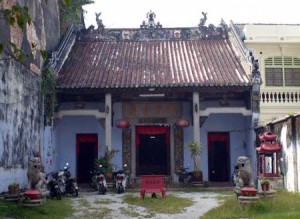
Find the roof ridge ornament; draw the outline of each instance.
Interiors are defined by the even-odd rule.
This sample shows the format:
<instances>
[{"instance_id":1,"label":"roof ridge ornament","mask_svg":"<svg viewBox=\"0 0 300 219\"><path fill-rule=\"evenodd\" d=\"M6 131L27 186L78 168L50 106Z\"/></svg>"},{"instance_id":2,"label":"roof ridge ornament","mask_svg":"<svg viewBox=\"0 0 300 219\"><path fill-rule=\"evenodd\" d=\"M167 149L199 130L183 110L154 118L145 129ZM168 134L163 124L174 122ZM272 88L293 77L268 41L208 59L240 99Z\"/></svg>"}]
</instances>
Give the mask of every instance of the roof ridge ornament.
<instances>
[{"instance_id":1,"label":"roof ridge ornament","mask_svg":"<svg viewBox=\"0 0 300 219\"><path fill-rule=\"evenodd\" d=\"M151 10L146 14L146 18L148 18L148 23L146 23L146 21L143 21L141 26L140 24L140 28L144 29L147 28L162 28L162 24L161 26L160 22L155 23L154 19L156 16L156 14Z\"/></svg>"},{"instance_id":2,"label":"roof ridge ornament","mask_svg":"<svg viewBox=\"0 0 300 219\"><path fill-rule=\"evenodd\" d=\"M98 27L96 30L92 24L88 29L82 30L80 32L77 36L77 40L86 41L145 41L168 40L197 40L220 39L228 39L228 27L224 21L225 20L221 20L221 24L217 26L212 25L214 24L205 25L207 18L207 13L202 12L203 18L201 18L198 26L192 27L163 28L160 22L155 22L156 15L151 9L146 15L148 22L144 20L140 28L117 28L115 29L105 28L100 17L101 13L96 13L96 19Z\"/></svg>"},{"instance_id":3,"label":"roof ridge ornament","mask_svg":"<svg viewBox=\"0 0 300 219\"><path fill-rule=\"evenodd\" d=\"M98 32L101 33L104 31L105 26L103 24L102 19L99 18L101 14L101 12L97 13L95 12L96 17L96 21L98 28Z\"/></svg>"},{"instance_id":4,"label":"roof ridge ornament","mask_svg":"<svg viewBox=\"0 0 300 219\"><path fill-rule=\"evenodd\" d=\"M207 18L207 13L203 12L202 11L203 18L200 19L200 22L198 26L200 27L205 25Z\"/></svg>"}]
</instances>

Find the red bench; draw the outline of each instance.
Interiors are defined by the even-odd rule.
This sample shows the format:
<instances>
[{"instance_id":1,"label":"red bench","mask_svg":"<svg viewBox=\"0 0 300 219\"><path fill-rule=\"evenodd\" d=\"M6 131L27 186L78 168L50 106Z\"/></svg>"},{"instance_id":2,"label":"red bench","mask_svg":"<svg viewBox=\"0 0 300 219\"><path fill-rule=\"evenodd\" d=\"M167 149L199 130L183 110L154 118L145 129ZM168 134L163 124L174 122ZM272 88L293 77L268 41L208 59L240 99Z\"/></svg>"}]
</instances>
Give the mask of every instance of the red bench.
<instances>
[{"instance_id":1,"label":"red bench","mask_svg":"<svg viewBox=\"0 0 300 219\"><path fill-rule=\"evenodd\" d=\"M164 176L162 175L142 175L141 178L141 189L140 194L142 199L144 199L145 195L145 193L162 193L162 197L165 198L166 196L166 192Z\"/></svg>"}]
</instances>

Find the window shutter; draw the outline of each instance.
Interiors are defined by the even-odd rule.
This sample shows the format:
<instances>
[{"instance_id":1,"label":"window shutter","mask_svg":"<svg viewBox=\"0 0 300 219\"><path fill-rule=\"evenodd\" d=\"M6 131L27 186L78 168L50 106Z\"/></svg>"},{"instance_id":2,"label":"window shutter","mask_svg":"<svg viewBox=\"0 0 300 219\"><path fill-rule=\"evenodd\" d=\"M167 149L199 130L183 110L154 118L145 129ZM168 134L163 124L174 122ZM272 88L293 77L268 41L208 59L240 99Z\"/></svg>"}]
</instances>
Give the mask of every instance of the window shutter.
<instances>
[{"instance_id":1,"label":"window shutter","mask_svg":"<svg viewBox=\"0 0 300 219\"><path fill-rule=\"evenodd\" d=\"M265 66L273 66L273 58L271 57L266 59L265 60Z\"/></svg>"},{"instance_id":2,"label":"window shutter","mask_svg":"<svg viewBox=\"0 0 300 219\"><path fill-rule=\"evenodd\" d=\"M300 68L300 59L296 58L294 58L294 66L299 66Z\"/></svg>"},{"instance_id":3,"label":"window shutter","mask_svg":"<svg viewBox=\"0 0 300 219\"><path fill-rule=\"evenodd\" d=\"M285 71L285 85L288 86L300 86L300 68L286 68Z\"/></svg>"},{"instance_id":4,"label":"window shutter","mask_svg":"<svg viewBox=\"0 0 300 219\"><path fill-rule=\"evenodd\" d=\"M282 57L274 57L274 66L282 66L283 62L282 64Z\"/></svg>"},{"instance_id":5,"label":"window shutter","mask_svg":"<svg viewBox=\"0 0 300 219\"><path fill-rule=\"evenodd\" d=\"M266 86L283 86L283 77L282 68L267 68L265 69L266 77Z\"/></svg>"},{"instance_id":6,"label":"window shutter","mask_svg":"<svg viewBox=\"0 0 300 219\"><path fill-rule=\"evenodd\" d=\"M292 66L293 64L293 58L291 57L284 57L284 66Z\"/></svg>"}]
</instances>

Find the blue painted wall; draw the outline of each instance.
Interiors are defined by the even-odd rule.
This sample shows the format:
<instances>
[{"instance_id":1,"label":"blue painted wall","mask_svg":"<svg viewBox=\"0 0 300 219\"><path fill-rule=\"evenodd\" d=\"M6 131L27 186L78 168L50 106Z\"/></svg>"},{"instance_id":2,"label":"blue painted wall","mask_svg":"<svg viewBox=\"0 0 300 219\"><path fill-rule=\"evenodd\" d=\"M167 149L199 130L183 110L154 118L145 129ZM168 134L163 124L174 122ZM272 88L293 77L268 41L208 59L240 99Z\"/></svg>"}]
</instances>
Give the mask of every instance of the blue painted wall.
<instances>
[{"instance_id":1,"label":"blue painted wall","mask_svg":"<svg viewBox=\"0 0 300 219\"><path fill-rule=\"evenodd\" d=\"M208 132L229 132L230 136L230 162L231 172L232 172L238 156L247 156L255 159L254 136L254 132L251 125L252 124L251 116L245 117L241 114L211 114L206 120L200 130L200 141L203 148L200 160L203 173L203 179L208 181L208 169L207 136ZM105 131L98 121L92 116L81 117L77 116L62 117L57 126L54 130L55 142L55 149L53 153L54 166L55 171L63 168L66 162L69 162L71 166L71 174L76 177L76 134L98 134L98 156L103 155L105 150ZM114 113L114 119L112 129L112 147L115 149L120 150L113 159L113 163L120 168L122 164L122 130L117 128L115 125L116 120L122 118L122 110L121 103L114 103L113 107ZM184 129L184 165L193 164L187 144L188 142L193 140L193 128L192 123L189 127ZM191 103L185 102L183 109L183 116L192 121L191 114ZM194 168L191 165L191 170Z\"/></svg>"},{"instance_id":2,"label":"blue painted wall","mask_svg":"<svg viewBox=\"0 0 300 219\"><path fill-rule=\"evenodd\" d=\"M88 116L81 117L75 116L66 116L61 119L55 131L56 140L55 145L55 151L54 155L55 165L55 171L63 168L67 162L70 164L71 168L70 168L72 176L76 176L76 134L98 134L98 153L104 153L105 147L105 133L99 122L94 118L96 117Z\"/></svg>"},{"instance_id":3,"label":"blue painted wall","mask_svg":"<svg viewBox=\"0 0 300 219\"><path fill-rule=\"evenodd\" d=\"M240 114L211 114L206 120L201 128L201 141L203 148L201 156L201 167L203 171L203 179L206 180L208 179L208 141L207 136L208 132L229 132L230 138L230 167L232 172L238 156L251 156L251 148L251 143L248 136L250 132L255 132L251 128L251 119L247 118Z\"/></svg>"}]
</instances>

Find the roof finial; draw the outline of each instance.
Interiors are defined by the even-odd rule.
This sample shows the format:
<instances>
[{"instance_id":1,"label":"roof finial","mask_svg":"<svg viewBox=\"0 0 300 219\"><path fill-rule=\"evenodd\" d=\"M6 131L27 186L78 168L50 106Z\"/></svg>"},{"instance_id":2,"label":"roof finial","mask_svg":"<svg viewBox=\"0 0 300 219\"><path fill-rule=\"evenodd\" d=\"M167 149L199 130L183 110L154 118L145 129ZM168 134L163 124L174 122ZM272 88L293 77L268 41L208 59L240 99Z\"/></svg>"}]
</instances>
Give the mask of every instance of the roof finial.
<instances>
[{"instance_id":1,"label":"roof finial","mask_svg":"<svg viewBox=\"0 0 300 219\"><path fill-rule=\"evenodd\" d=\"M157 22L157 25L154 20L154 19L156 16L156 14L150 10L146 15L147 19L148 17L148 22L147 24L144 20L141 26L140 24L140 28L162 28L162 24L161 26L160 22Z\"/></svg>"}]
</instances>

